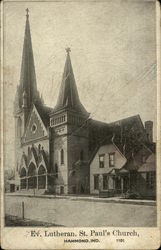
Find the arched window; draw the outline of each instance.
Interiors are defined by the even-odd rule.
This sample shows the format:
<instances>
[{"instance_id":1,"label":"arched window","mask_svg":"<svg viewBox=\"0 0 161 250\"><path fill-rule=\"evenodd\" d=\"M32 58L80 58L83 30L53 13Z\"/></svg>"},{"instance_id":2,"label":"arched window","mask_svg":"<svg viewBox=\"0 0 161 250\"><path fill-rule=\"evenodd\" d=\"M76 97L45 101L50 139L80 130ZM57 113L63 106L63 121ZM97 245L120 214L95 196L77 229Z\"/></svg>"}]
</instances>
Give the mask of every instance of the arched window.
<instances>
[{"instance_id":1,"label":"arched window","mask_svg":"<svg viewBox=\"0 0 161 250\"><path fill-rule=\"evenodd\" d=\"M45 189L46 187L46 180L47 182L46 177L46 171L44 166L42 165L41 164L38 170L38 189Z\"/></svg>"},{"instance_id":2,"label":"arched window","mask_svg":"<svg viewBox=\"0 0 161 250\"><path fill-rule=\"evenodd\" d=\"M26 189L26 187L27 181L25 177L26 177L26 169L23 167L20 172L20 179L21 177L20 182L20 188L22 189Z\"/></svg>"},{"instance_id":3,"label":"arched window","mask_svg":"<svg viewBox=\"0 0 161 250\"><path fill-rule=\"evenodd\" d=\"M61 149L61 164L64 164L64 151L65 150Z\"/></svg>"},{"instance_id":4,"label":"arched window","mask_svg":"<svg viewBox=\"0 0 161 250\"><path fill-rule=\"evenodd\" d=\"M59 165L55 164L55 175L57 179L58 177L58 166Z\"/></svg>"},{"instance_id":5,"label":"arched window","mask_svg":"<svg viewBox=\"0 0 161 250\"><path fill-rule=\"evenodd\" d=\"M83 161L84 159L84 152L85 151L81 150L80 155L80 160Z\"/></svg>"},{"instance_id":6,"label":"arched window","mask_svg":"<svg viewBox=\"0 0 161 250\"><path fill-rule=\"evenodd\" d=\"M46 171L43 165L41 165L38 170L38 175L42 175L46 173Z\"/></svg>"},{"instance_id":7,"label":"arched window","mask_svg":"<svg viewBox=\"0 0 161 250\"><path fill-rule=\"evenodd\" d=\"M26 175L26 169L24 167L21 169L20 176L21 177L25 177Z\"/></svg>"},{"instance_id":8,"label":"arched window","mask_svg":"<svg viewBox=\"0 0 161 250\"><path fill-rule=\"evenodd\" d=\"M32 163L29 165L28 174L28 178L29 176L28 181L28 188L31 189L35 189L37 186L36 170L36 165L35 167L34 163Z\"/></svg>"},{"instance_id":9,"label":"arched window","mask_svg":"<svg viewBox=\"0 0 161 250\"><path fill-rule=\"evenodd\" d=\"M28 176L32 176L36 175L36 165L35 167L34 163L31 163L29 166L28 172Z\"/></svg>"},{"instance_id":10,"label":"arched window","mask_svg":"<svg viewBox=\"0 0 161 250\"><path fill-rule=\"evenodd\" d=\"M41 148L41 144L39 144L38 147L38 151L40 154Z\"/></svg>"}]
</instances>

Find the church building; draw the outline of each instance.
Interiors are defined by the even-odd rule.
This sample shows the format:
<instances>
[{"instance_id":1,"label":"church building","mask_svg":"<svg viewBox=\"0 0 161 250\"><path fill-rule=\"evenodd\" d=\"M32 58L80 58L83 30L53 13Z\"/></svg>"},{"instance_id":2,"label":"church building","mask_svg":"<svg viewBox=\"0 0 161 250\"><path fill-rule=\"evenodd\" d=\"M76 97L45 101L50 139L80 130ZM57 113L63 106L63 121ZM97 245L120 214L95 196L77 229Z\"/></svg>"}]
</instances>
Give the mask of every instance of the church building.
<instances>
[{"instance_id":1,"label":"church building","mask_svg":"<svg viewBox=\"0 0 161 250\"><path fill-rule=\"evenodd\" d=\"M89 187L87 185L88 181L86 177L88 175L87 171L88 149L88 135L85 124L89 117L89 113L84 108L80 101L74 77L70 56L70 49L66 48L66 61L58 98L55 108L50 108L45 106L37 88L36 76L34 62L31 38L28 9L27 12L24 42L21 69L20 78L20 83L17 89L14 106L15 128L15 153L17 170L20 178L20 190L37 189L52 190L58 193L66 193L82 191L82 192L86 192ZM73 169L75 163L75 168L81 168L77 166L83 164L82 168L85 176L82 175L82 180L73 181L75 171Z\"/></svg>"},{"instance_id":2,"label":"church building","mask_svg":"<svg viewBox=\"0 0 161 250\"><path fill-rule=\"evenodd\" d=\"M138 151L142 141L152 144L152 125L150 122L147 131L138 115L134 117L112 123L105 123L91 119L90 115L82 104L80 100L74 76L70 55L70 48L66 48L66 60L57 102L55 107L47 107L41 97L37 88L36 74L35 70L29 20L29 11L27 10L23 50L20 77L20 82L17 88L14 106L15 130L15 160L16 170L20 183L20 191L30 192L31 191L42 193L68 194L81 193L90 193L90 163L101 144L107 136L114 135L119 149L126 159L136 148L136 143Z\"/></svg>"}]
</instances>

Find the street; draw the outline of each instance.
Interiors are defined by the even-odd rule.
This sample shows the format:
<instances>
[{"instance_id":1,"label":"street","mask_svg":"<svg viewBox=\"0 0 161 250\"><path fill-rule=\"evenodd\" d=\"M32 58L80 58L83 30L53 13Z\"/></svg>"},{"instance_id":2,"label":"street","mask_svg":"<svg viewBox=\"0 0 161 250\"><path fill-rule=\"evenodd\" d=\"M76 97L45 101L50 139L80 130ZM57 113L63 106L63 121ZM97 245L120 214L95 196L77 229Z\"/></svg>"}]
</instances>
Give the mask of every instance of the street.
<instances>
[{"instance_id":1,"label":"street","mask_svg":"<svg viewBox=\"0 0 161 250\"><path fill-rule=\"evenodd\" d=\"M94 201L74 200L59 198L61 199L53 198L51 199L45 198L27 197L19 196L5 196L5 210L6 214L11 215L22 217L22 202L24 202L24 217L27 219L46 222L64 226L69 227L101 227L105 226L132 227L151 227L156 226L156 206L144 205L127 204L115 203L106 203L101 201L97 202Z\"/></svg>"}]
</instances>

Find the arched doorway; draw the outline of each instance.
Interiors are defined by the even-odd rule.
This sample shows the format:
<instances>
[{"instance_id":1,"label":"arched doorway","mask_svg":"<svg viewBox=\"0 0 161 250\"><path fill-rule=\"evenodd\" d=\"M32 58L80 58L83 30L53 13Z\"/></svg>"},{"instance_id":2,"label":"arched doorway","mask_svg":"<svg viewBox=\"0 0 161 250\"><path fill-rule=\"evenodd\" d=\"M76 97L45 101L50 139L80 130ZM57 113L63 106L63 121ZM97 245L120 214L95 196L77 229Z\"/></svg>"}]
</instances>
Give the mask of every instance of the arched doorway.
<instances>
[{"instance_id":1,"label":"arched doorway","mask_svg":"<svg viewBox=\"0 0 161 250\"><path fill-rule=\"evenodd\" d=\"M37 184L36 169L36 165L35 167L34 163L32 163L29 165L28 174L28 178L29 176L28 181L28 187L29 189L33 189L37 188Z\"/></svg>"},{"instance_id":2,"label":"arched doorway","mask_svg":"<svg viewBox=\"0 0 161 250\"><path fill-rule=\"evenodd\" d=\"M41 164L38 170L38 189L45 189L46 187L46 174L47 174L44 166L42 165Z\"/></svg>"},{"instance_id":3,"label":"arched doorway","mask_svg":"<svg viewBox=\"0 0 161 250\"><path fill-rule=\"evenodd\" d=\"M26 169L23 167L20 172L20 188L22 189L26 189L27 185L26 173Z\"/></svg>"},{"instance_id":4,"label":"arched doorway","mask_svg":"<svg viewBox=\"0 0 161 250\"><path fill-rule=\"evenodd\" d=\"M60 194L64 194L64 186L60 186Z\"/></svg>"}]
</instances>

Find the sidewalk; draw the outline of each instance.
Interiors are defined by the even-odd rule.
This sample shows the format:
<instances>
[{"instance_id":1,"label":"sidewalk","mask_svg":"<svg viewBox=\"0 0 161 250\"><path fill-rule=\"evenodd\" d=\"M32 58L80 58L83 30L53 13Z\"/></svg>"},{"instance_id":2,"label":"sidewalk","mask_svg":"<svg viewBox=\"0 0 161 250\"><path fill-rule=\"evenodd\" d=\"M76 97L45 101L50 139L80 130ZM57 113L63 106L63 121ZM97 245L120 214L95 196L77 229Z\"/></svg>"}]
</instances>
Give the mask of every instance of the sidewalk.
<instances>
[{"instance_id":1,"label":"sidewalk","mask_svg":"<svg viewBox=\"0 0 161 250\"><path fill-rule=\"evenodd\" d=\"M16 193L5 193L5 195L10 196L14 196L31 197L37 198L52 199L61 199L74 200L78 201L79 200L91 202L96 201L94 202L112 203L121 203L126 204L143 205L152 206L156 206L156 201L152 200L142 200L126 199L118 197L100 198L101 197L87 196L75 196L69 195L71 196L63 195L51 195L37 194L14 192Z\"/></svg>"},{"instance_id":2,"label":"sidewalk","mask_svg":"<svg viewBox=\"0 0 161 250\"><path fill-rule=\"evenodd\" d=\"M11 226L16 227L17 225L17 227L21 226L26 227L24 226L29 227L33 227L31 226L38 227L59 227L61 226L62 228L62 225L59 225L52 223L45 222L32 220L24 218L23 220L21 217L19 217L11 215L6 215L5 218L5 226L8 227L13 227Z\"/></svg>"}]
</instances>

